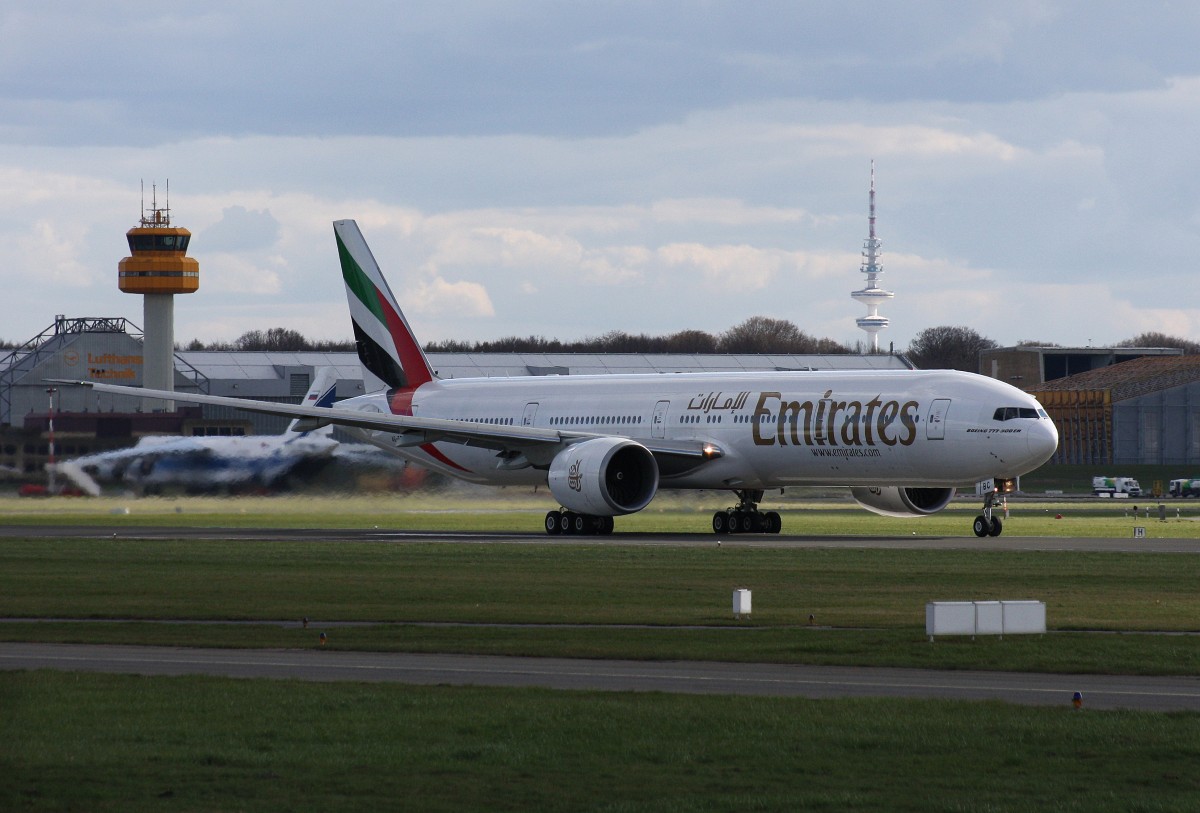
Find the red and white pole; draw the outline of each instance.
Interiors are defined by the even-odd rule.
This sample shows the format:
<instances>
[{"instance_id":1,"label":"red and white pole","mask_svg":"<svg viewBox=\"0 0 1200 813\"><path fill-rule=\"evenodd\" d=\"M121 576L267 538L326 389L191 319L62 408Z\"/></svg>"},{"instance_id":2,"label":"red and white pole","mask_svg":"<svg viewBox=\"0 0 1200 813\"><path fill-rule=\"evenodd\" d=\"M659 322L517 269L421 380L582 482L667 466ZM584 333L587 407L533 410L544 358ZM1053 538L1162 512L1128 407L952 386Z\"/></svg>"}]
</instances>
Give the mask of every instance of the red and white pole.
<instances>
[{"instance_id":1,"label":"red and white pole","mask_svg":"<svg viewBox=\"0 0 1200 813\"><path fill-rule=\"evenodd\" d=\"M46 390L49 401L48 424L48 492L52 495L57 493L57 488L55 470L55 447L54 424L54 395L57 389L51 387Z\"/></svg>"}]
</instances>

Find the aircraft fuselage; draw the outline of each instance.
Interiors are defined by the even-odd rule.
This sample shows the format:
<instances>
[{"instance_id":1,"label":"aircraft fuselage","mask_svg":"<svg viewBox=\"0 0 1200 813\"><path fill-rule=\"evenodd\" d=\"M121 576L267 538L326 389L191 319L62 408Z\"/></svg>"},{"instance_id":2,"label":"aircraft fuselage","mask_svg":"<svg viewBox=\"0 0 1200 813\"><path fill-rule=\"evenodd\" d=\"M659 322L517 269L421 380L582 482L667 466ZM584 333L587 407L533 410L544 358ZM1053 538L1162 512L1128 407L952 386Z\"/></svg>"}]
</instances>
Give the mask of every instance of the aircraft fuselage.
<instances>
[{"instance_id":1,"label":"aircraft fuselage","mask_svg":"<svg viewBox=\"0 0 1200 813\"><path fill-rule=\"evenodd\" d=\"M426 383L402 398L377 394L339 402L342 409L366 409L500 426L517 426L645 440L684 440L711 443L721 456L685 471L663 473L663 488L773 488L809 484L871 485L893 483L916 487L958 487L995 477L1014 477L1046 461L1057 445L1057 431L1034 398L1000 381L958 371L808 371L789 373L731 373L570 376L443 380ZM539 468L503 469L494 450L455 443L406 444L402 435L362 430L363 439L443 473L481 483L513 484L546 482ZM1013 409L1013 418L998 420L1005 409Z\"/></svg>"}]
</instances>

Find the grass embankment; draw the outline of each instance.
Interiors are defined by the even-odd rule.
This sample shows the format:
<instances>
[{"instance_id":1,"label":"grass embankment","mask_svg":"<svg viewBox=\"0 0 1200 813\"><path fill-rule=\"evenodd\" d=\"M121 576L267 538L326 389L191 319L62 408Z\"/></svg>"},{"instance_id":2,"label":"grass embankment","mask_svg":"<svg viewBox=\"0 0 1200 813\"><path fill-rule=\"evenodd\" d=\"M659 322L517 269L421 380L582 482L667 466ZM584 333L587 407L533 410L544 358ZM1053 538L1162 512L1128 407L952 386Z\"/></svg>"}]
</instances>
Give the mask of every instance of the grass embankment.
<instances>
[{"instance_id":1,"label":"grass embankment","mask_svg":"<svg viewBox=\"0 0 1200 813\"><path fill-rule=\"evenodd\" d=\"M1200 636L1109 635L1066 630L1195 631L1200 624L1200 559L1189 555L1040 552L715 547L640 547L606 543L581 546L106 540L7 540L0 547L0 617L96 619L95 623L0 623L0 639L250 647L313 647L318 629L327 631L331 648L637 658L669 658L1152 674L1200 673ZM1054 636L947 641L930 646L924 636L924 606L929 600L1042 599ZM754 613L742 622L731 617L730 592L740 586L753 590ZM330 628L330 622L380 622L374 625ZM309 631L297 627L302 616L314 622ZM223 620L251 622L244 624L195 624ZM288 628L266 622L290 620Z\"/></svg>"},{"instance_id":2,"label":"grass embankment","mask_svg":"<svg viewBox=\"0 0 1200 813\"><path fill-rule=\"evenodd\" d=\"M371 810L708 811L723 810L1062 811L1193 810L1200 806L1200 742L1193 714L1106 713L961 702L785 699L338 684L326 685L214 679L42 674L0 674L5 713L0 718L0 808L7 810Z\"/></svg>"},{"instance_id":3,"label":"grass embankment","mask_svg":"<svg viewBox=\"0 0 1200 813\"><path fill-rule=\"evenodd\" d=\"M388 496L197 498L58 498L47 500L0 498L0 525L28 525L103 526L115 530L155 527L218 528L332 528L396 530L543 533L543 518L554 501L545 491L482 489L465 491ZM1004 519L1004 536L1132 538L1135 527L1144 527L1148 538L1200 538L1200 500L1165 500L1166 520L1159 520L1158 500L1075 499L1054 501L1023 498L996 512ZM972 521L980 511L981 499L962 496L937 515L908 519L883 517L864 511L844 492L841 498L807 495L798 490L785 495L767 494L762 507L781 512L785 535L972 537ZM645 511L616 519L617 543L621 533L710 534L713 511L732 505L731 495L725 491L666 495L657 499Z\"/></svg>"}]
</instances>

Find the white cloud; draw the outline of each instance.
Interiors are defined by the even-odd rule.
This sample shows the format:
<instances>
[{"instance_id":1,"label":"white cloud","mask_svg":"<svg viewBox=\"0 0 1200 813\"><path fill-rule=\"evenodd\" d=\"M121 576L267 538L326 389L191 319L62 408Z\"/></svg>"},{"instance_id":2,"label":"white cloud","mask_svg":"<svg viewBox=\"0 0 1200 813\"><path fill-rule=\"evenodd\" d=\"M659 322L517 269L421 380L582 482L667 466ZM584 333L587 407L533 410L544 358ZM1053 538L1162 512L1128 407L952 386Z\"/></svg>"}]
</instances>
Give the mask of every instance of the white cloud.
<instances>
[{"instance_id":1,"label":"white cloud","mask_svg":"<svg viewBox=\"0 0 1200 813\"><path fill-rule=\"evenodd\" d=\"M477 283L463 281L449 282L439 277L421 282L405 291L402 303L404 309L425 317L433 317L450 314L460 317L490 317L495 315L495 310L485 287Z\"/></svg>"},{"instance_id":2,"label":"white cloud","mask_svg":"<svg viewBox=\"0 0 1200 813\"><path fill-rule=\"evenodd\" d=\"M57 225L46 220L39 220L31 224L31 230L17 240L17 255L23 258L22 267L41 284L48 282L59 288L87 288L99 282L97 273L80 261L79 236L63 232Z\"/></svg>"},{"instance_id":3,"label":"white cloud","mask_svg":"<svg viewBox=\"0 0 1200 813\"><path fill-rule=\"evenodd\" d=\"M285 267L285 261L281 257L268 258L267 262L276 267L266 267L253 259L235 254L219 252L205 255L200 265L200 290L217 295L240 295L275 296L283 292L284 288L280 273ZM196 254L189 249L190 256Z\"/></svg>"},{"instance_id":4,"label":"white cloud","mask_svg":"<svg viewBox=\"0 0 1200 813\"><path fill-rule=\"evenodd\" d=\"M676 270L675 283L687 284L696 281L694 274L698 273L701 281L711 289L737 288L747 291L757 291L769 286L785 264L795 266L797 257L774 251L763 251L747 245L731 246L707 246L693 243L667 245L657 250L656 256L667 266Z\"/></svg>"}]
</instances>

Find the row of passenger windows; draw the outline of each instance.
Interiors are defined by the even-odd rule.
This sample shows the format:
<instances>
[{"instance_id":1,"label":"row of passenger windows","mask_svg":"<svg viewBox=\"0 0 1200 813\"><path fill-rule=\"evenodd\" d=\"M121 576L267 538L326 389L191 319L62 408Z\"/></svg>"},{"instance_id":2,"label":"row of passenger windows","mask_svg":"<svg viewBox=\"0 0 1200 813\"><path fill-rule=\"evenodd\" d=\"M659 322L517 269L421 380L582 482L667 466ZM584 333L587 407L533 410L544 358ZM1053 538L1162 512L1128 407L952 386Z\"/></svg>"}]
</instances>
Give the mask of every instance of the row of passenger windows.
<instances>
[{"instance_id":1,"label":"row of passenger windows","mask_svg":"<svg viewBox=\"0 0 1200 813\"><path fill-rule=\"evenodd\" d=\"M610 425L623 426L631 426L640 425L644 419L638 416L565 416L561 417L551 417L550 426Z\"/></svg>"},{"instance_id":2,"label":"row of passenger windows","mask_svg":"<svg viewBox=\"0 0 1200 813\"><path fill-rule=\"evenodd\" d=\"M702 422L710 424L723 422L723 416L718 414L715 415L711 414L706 416L694 415L681 415L679 418L679 423L684 424L697 424ZM734 416L737 423L736 418L741 416Z\"/></svg>"},{"instance_id":3,"label":"row of passenger windows","mask_svg":"<svg viewBox=\"0 0 1200 813\"><path fill-rule=\"evenodd\" d=\"M602 425L621 426L635 426L643 424L643 418L638 416L571 416L567 417L551 417L550 426L598 426ZM724 414L701 415L693 414L685 414L678 417L679 424L697 424L701 423L714 424L723 423ZM515 418L483 417L457 419L466 422L496 425L515 425ZM755 415L731 415L733 423L742 424L753 423ZM777 414L761 413L757 416L760 423L769 423L778 420ZM1022 413L1034 411L1022 409L1021 417L1036 417L1036 415L1026 415ZM1008 419L999 417L1002 410L997 410L997 420ZM840 423L850 422L843 418L839 418Z\"/></svg>"},{"instance_id":4,"label":"row of passenger windows","mask_svg":"<svg viewBox=\"0 0 1200 813\"><path fill-rule=\"evenodd\" d=\"M551 417L550 426L614 425L619 426L630 426L641 425L643 418L635 416L572 416L568 417ZM465 422L494 425L516 425L516 419L509 417L466 417L457 419Z\"/></svg>"},{"instance_id":5,"label":"row of passenger windows","mask_svg":"<svg viewBox=\"0 0 1200 813\"><path fill-rule=\"evenodd\" d=\"M868 424L867 415L845 415L838 413L833 421L838 425L849 425L857 423ZM900 419L897 415L886 419L875 416L871 418L871 424L880 424L888 426ZM761 423L773 423L780 419L780 415L764 413L758 416ZM754 416L747 415L734 416L734 423L754 423ZM784 420L789 421L802 421L804 417L791 413ZM920 421L919 417L914 417L914 422Z\"/></svg>"}]
</instances>

